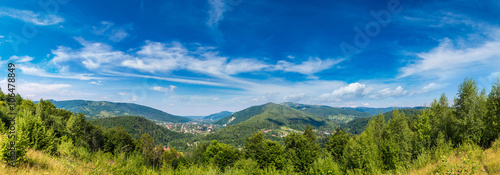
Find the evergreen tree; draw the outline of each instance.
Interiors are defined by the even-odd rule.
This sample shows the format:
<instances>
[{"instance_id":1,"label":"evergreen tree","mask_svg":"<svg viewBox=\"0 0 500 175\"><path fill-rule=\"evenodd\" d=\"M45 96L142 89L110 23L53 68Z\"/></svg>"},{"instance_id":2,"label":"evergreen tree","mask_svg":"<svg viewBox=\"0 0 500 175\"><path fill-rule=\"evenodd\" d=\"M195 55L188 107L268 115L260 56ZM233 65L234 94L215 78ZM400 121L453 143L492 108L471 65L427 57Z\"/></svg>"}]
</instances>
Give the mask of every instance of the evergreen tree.
<instances>
[{"instance_id":1,"label":"evergreen tree","mask_svg":"<svg viewBox=\"0 0 500 175\"><path fill-rule=\"evenodd\" d=\"M340 161L343 155L344 150L348 142L350 137L348 132L345 131L340 129L340 126L338 126L335 133L325 144L327 151L331 153L335 160Z\"/></svg>"},{"instance_id":2,"label":"evergreen tree","mask_svg":"<svg viewBox=\"0 0 500 175\"><path fill-rule=\"evenodd\" d=\"M490 93L489 93L486 105L487 112L484 119L485 123L485 132L482 139L483 143L482 145L485 147L489 147L494 140L499 137L500 131L500 81L498 81L492 85L492 88Z\"/></svg>"},{"instance_id":3,"label":"evergreen tree","mask_svg":"<svg viewBox=\"0 0 500 175\"><path fill-rule=\"evenodd\" d=\"M141 136L138 147L143 156L150 165L152 165L154 164L155 156L155 144L153 138L147 133L146 133Z\"/></svg>"},{"instance_id":4,"label":"evergreen tree","mask_svg":"<svg viewBox=\"0 0 500 175\"><path fill-rule=\"evenodd\" d=\"M287 158L293 163L295 168L299 171L303 171L307 170L312 163L317 159L319 152L319 146L320 145L316 144L315 137L312 126L308 125L305 130L303 136L296 133L291 133L285 137L285 148Z\"/></svg>"},{"instance_id":5,"label":"evergreen tree","mask_svg":"<svg viewBox=\"0 0 500 175\"><path fill-rule=\"evenodd\" d=\"M484 122L481 120L482 118L483 111L481 111L481 98L478 92L478 88L475 80L466 78L460 86L457 94L457 98L455 98L454 108L455 108L456 121L454 125L455 137L455 144L461 143L467 140L471 140L475 143L479 143L483 133Z\"/></svg>"}]
</instances>

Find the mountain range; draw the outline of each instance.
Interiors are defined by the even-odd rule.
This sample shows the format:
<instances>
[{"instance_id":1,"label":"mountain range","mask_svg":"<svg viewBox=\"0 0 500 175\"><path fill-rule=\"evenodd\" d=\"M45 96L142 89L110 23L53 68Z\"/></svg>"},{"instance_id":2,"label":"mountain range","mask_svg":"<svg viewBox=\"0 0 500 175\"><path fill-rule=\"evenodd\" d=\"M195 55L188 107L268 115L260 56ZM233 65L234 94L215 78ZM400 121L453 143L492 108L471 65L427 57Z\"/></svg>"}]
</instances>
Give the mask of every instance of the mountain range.
<instances>
[{"instance_id":1,"label":"mountain range","mask_svg":"<svg viewBox=\"0 0 500 175\"><path fill-rule=\"evenodd\" d=\"M202 120L215 121L216 121L220 119L224 118L233 114L233 112L226 111L222 111L222 112L212 114L202 118L204 119Z\"/></svg>"},{"instance_id":2,"label":"mountain range","mask_svg":"<svg viewBox=\"0 0 500 175\"><path fill-rule=\"evenodd\" d=\"M160 122L168 122L181 123L191 121L191 119L184 117L172 115L163 111L146 106L136 104L132 103L117 103L105 101L99 101L77 100L60 101L50 100L56 107L68 110L72 112L80 112L85 114L88 119L92 119L109 117L118 116L140 116L153 121Z\"/></svg>"}]
</instances>

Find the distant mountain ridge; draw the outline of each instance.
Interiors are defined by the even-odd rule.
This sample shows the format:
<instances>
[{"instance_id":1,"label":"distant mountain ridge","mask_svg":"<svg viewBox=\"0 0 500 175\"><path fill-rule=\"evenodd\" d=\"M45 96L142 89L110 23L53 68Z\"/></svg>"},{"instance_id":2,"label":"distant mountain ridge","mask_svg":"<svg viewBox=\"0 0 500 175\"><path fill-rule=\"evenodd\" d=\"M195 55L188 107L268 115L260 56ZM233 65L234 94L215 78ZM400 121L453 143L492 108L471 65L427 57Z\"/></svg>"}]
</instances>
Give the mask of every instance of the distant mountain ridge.
<instances>
[{"instance_id":1,"label":"distant mountain ridge","mask_svg":"<svg viewBox=\"0 0 500 175\"><path fill-rule=\"evenodd\" d=\"M161 122L168 122L181 123L191 121L191 119L183 117L172 115L157 109L146 106L130 103L119 103L104 101L75 100L60 101L50 100L56 107L68 110L72 112L79 112L83 113L91 119L118 116L140 116L150 120Z\"/></svg>"},{"instance_id":2,"label":"distant mountain ridge","mask_svg":"<svg viewBox=\"0 0 500 175\"><path fill-rule=\"evenodd\" d=\"M392 107L380 108L362 107L357 107L353 108L349 107L341 107L344 109L350 109L362 112L366 112L374 115L378 115L380 112L385 113L391 111L393 111L395 109L400 109L411 108L418 109L422 108L418 106L416 107Z\"/></svg>"},{"instance_id":3,"label":"distant mountain ridge","mask_svg":"<svg viewBox=\"0 0 500 175\"><path fill-rule=\"evenodd\" d=\"M202 120L207 120L214 121L224 118L233 114L233 112L225 111L220 111L222 112L212 114L202 118L204 119Z\"/></svg>"},{"instance_id":4,"label":"distant mountain ridge","mask_svg":"<svg viewBox=\"0 0 500 175\"><path fill-rule=\"evenodd\" d=\"M336 120L343 122L347 122L357 118L369 117L374 116L371 114L366 112L362 112L355 110L351 109L339 108L322 105L311 105L289 102L279 104L281 105L297 109L303 111L318 115L329 119Z\"/></svg>"}]
</instances>

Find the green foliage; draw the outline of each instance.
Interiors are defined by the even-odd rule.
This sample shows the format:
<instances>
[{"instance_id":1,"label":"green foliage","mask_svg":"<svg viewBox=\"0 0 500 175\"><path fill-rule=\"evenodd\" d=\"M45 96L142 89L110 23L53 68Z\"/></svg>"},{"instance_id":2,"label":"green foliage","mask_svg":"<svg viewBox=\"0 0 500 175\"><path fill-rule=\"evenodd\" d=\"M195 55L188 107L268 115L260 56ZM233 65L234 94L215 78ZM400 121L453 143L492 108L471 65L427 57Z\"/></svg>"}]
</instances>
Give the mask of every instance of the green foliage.
<instances>
[{"instance_id":1,"label":"green foliage","mask_svg":"<svg viewBox=\"0 0 500 175\"><path fill-rule=\"evenodd\" d=\"M146 133L142 135L139 141L138 147L143 156L150 165L152 165L157 161L155 158L156 151L155 150L155 144L151 136L147 133Z\"/></svg>"},{"instance_id":2,"label":"green foliage","mask_svg":"<svg viewBox=\"0 0 500 175\"><path fill-rule=\"evenodd\" d=\"M278 169L283 169L285 165L285 160L283 156L283 147L277 142L268 140L263 138L263 133L259 132L246 139L245 148L244 152L246 158L250 158L256 161L259 167L263 169L270 167L274 167Z\"/></svg>"},{"instance_id":3,"label":"green foliage","mask_svg":"<svg viewBox=\"0 0 500 175\"><path fill-rule=\"evenodd\" d=\"M226 166L230 166L234 164L240 157L240 152L236 149L235 149L228 145L223 143L219 143L219 142L215 140L210 143L210 144L207 148L204 154L209 160L211 162L218 166L221 170L225 170Z\"/></svg>"},{"instance_id":4,"label":"green foliage","mask_svg":"<svg viewBox=\"0 0 500 175\"><path fill-rule=\"evenodd\" d=\"M409 128L404 113L400 113L396 108L393 113L393 117L388 123L384 130L382 137L383 138L382 149L382 159L386 170L392 169L396 169L406 165L410 162L412 154L412 149L411 140L412 132Z\"/></svg>"},{"instance_id":5,"label":"green foliage","mask_svg":"<svg viewBox=\"0 0 500 175\"><path fill-rule=\"evenodd\" d=\"M319 145L316 144L315 136L312 130L312 126L308 125L306 129L302 135L295 133L288 134L285 138L285 155L287 159L291 161L297 171L303 172L308 170L310 165L316 160L319 154Z\"/></svg>"},{"instance_id":6,"label":"green foliage","mask_svg":"<svg viewBox=\"0 0 500 175\"><path fill-rule=\"evenodd\" d=\"M331 155L329 154L324 155L326 156L322 156L315 160L313 164L311 165L308 173L311 174L316 174L331 175L335 175L344 174L344 173L339 165L337 160Z\"/></svg>"},{"instance_id":7,"label":"green foliage","mask_svg":"<svg viewBox=\"0 0 500 175\"><path fill-rule=\"evenodd\" d=\"M38 150L43 150L49 153L54 154L57 149L57 141L53 129L47 129L45 125L44 125L42 121L41 116L35 116L31 115L29 111L23 109L18 116L17 121L19 129L23 131L22 132L27 134L26 136L28 144L28 147Z\"/></svg>"},{"instance_id":8,"label":"green foliage","mask_svg":"<svg viewBox=\"0 0 500 175\"><path fill-rule=\"evenodd\" d=\"M497 82L493 84L486 103L487 113L483 119L485 123L485 126L483 138L481 139L482 143L481 145L484 147L489 147L492 142L497 138L500 136L500 81L497 81Z\"/></svg>"},{"instance_id":9,"label":"green foliage","mask_svg":"<svg viewBox=\"0 0 500 175\"><path fill-rule=\"evenodd\" d=\"M118 153L124 153L132 151L135 149L135 139L122 128L124 127L119 126L118 127L110 128L111 129L106 129L104 133L104 144L103 149L105 152Z\"/></svg>"},{"instance_id":10,"label":"green foliage","mask_svg":"<svg viewBox=\"0 0 500 175\"><path fill-rule=\"evenodd\" d=\"M476 143L479 143L483 133L484 121L482 121L483 111L482 106L484 98L478 93L478 89L476 81L466 78L463 83L459 87L457 97L454 101L454 106L455 110L454 112L456 119L454 126L455 130L454 137L455 144L458 144L470 139L471 140Z\"/></svg>"},{"instance_id":11,"label":"green foliage","mask_svg":"<svg viewBox=\"0 0 500 175\"><path fill-rule=\"evenodd\" d=\"M89 122L93 123L93 124L102 126L104 128L108 128L121 127L135 139L139 139L143 134L148 133L152 137L155 142L159 144L168 145L172 140L176 139L180 139L191 136L190 134L184 134L171 131L166 128L155 123L142 117L134 116L120 116L118 117L112 117L90 120Z\"/></svg>"},{"instance_id":12,"label":"green foliage","mask_svg":"<svg viewBox=\"0 0 500 175\"><path fill-rule=\"evenodd\" d=\"M332 155L334 160L338 162L340 161L343 156L343 153L346 146L350 138L349 133L348 134L345 130L341 130L340 127L337 127L335 134L325 143L326 148L331 154Z\"/></svg>"}]
</instances>

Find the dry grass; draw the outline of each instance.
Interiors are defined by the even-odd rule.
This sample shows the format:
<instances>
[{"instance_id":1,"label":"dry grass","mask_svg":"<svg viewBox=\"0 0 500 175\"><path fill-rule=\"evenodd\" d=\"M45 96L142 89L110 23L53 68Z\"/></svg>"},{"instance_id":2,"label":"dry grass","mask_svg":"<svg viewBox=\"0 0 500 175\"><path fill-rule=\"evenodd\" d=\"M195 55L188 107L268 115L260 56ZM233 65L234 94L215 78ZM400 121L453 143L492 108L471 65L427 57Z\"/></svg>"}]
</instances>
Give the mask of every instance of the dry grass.
<instances>
[{"instance_id":1,"label":"dry grass","mask_svg":"<svg viewBox=\"0 0 500 175\"><path fill-rule=\"evenodd\" d=\"M4 163L0 163L0 174L14 174L18 175L33 174L62 174L66 175L75 174L86 174L92 169L77 164L85 164L77 161L73 162L73 161L62 158L53 157L39 151L28 149L26 156L29 161L18 164L16 167L12 167Z\"/></svg>"},{"instance_id":2,"label":"dry grass","mask_svg":"<svg viewBox=\"0 0 500 175\"><path fill-rule=\"evenodd\" d=\"M498 148L493 148L486 150L484 153L483 165L485 170L488 174L491 174L500 175L500 149Z\"/></svg>"},{"instance_id":3,"label":"dry grass","mask_svg":"<svg viewBox=\"0 0 500 175\"><path fill-rule=\"evenodd\" d=\"M475 168L474 174L479 174L500 175L500 148L491 148L484 151L480 151L480 152L472 150L466 152L462 152L458 151L454 153L440 161L433 161L427 165L421 168L413 170L408 174L412 175L445 174L459 173L457 171L461 169L468 168L470 169Z\"/></svg>"}]
</instances>

